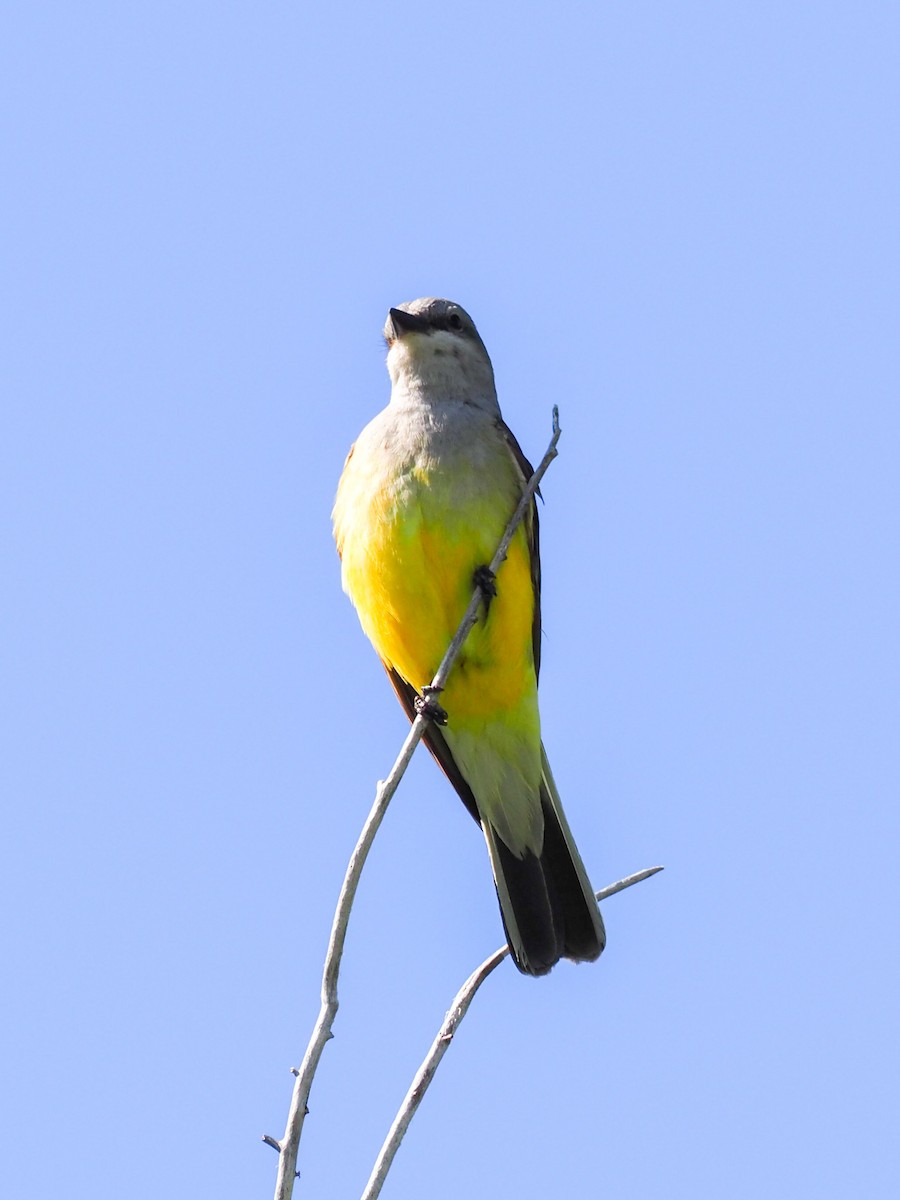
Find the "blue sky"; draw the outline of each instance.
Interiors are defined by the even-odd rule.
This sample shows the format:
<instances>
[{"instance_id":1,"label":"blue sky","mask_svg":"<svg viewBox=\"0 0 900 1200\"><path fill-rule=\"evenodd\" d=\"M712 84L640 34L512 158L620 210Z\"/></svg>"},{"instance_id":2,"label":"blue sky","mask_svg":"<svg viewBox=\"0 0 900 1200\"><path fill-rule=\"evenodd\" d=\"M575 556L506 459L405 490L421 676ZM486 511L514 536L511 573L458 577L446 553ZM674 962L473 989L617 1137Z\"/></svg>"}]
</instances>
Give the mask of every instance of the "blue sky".
<instances>
[{"instance_id":1,"label":"blue sky","mask_svg":"<svg viewBox=\"0 0 900 1200\"><path fill-rule=\"evenodd\" d=\"M493 357L505 417L532 458L544 452L553 402L561 407L561 455L545 481L542 709L546 746L595 885L661 861L667 872L606 904L609 946L600 963L530 981L506 965L485 985L402 1148L384 1196L892 1196L897 1176L898 648L898 12L893 4L458 3L452 6L34 3L8 10L2 39L3 511L1 951L5 970L0 1137L8 1195L51 1190L71 1198L271 1195L276 1157L258 1137L282 1132L291 1084L315 1014L324 944L345 863L373 794L404 737L404 719L341 591L328 516L348 445L389 394L379 330L389 305L425 294L448 295L470 310ZM416 758L375 845L350 929L338 1022L311 1099L298 1196L358 1195L395 1109L458 984L501 939L483 843L449 787L424 753Z\"/></svg>"}]
</instances>

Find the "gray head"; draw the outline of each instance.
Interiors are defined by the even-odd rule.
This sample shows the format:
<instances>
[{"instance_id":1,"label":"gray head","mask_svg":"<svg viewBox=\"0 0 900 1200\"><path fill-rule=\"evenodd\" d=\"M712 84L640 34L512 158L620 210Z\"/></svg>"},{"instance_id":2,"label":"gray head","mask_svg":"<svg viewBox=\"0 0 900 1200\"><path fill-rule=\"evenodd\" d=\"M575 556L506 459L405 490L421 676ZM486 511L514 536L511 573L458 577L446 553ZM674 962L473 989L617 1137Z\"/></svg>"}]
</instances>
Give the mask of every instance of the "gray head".
<instances>
[{"instance_id":1,"label":"gray head","mask_svg":"<svg viewBox=\"0 0 900 1200\"><path fill-rule=\"evenodd\" d=\"M388 346L387 365L396 394L413 396L427 402L464 401L492 412L499 412L492 366L488 354L471 318L459 304L443 299L423 298L391 308L384 329L384 336Z\"/></svg>"}]
</instances>

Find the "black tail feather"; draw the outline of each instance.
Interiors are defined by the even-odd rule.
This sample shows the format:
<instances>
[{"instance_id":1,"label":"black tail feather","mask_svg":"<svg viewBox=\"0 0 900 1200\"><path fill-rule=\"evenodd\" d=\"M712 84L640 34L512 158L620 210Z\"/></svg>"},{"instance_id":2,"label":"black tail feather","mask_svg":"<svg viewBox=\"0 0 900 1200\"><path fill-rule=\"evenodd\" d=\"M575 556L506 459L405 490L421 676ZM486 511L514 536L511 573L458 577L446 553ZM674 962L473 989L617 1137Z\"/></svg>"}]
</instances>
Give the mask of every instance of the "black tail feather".
<instances>
[{"instance_id":1,"label":"black tail feather","mask_svg":"<svg viewBox=\"0 0 900 1200\"><path fill-rule=\"evenodd\" d=\"M544 837L541 856L528 852L518 859L492 830L487 836L504 925L513 958L518 969L526 974L544 975L562 956L577 961L594 961L606 944L603 923L587 877L567 828L562 826L558 817L559 807L542 787L541 798L544 820Z\"/></svg>"},{"instance_id":2,"label":"black tail feather","mask_svg":"<svg viewBox=\"0 0 900 1200\"><path fill-rule=\"evenodd\" d=\"M542 807L545 821L544 840L541 862L545 878L552 882L553 901L562 914L563 934L563 946L561 956L577 961L594 961L605 946L605 934L597 905L581 864L574 859L565 834L547 797L542 794Z\"/></svg>"},{"instance_id":3,"label":"black tail feather","mask_svg":"<svg viewBox=\"0 0 900 1200\"><path fill-rule=\"evenodd\" d=\"M527 851L521 859L515 856L481 817L475 795L457 765L442 731L432 723L425 732L425 743L473 817L485 830L504 926L515 964L524 974L545 975L562 956L577 961L594 961L606 945L603 924L590 884L564 815L543 746L540 802L544 820L544 840L540 857ZM385 662L389 678L411 722L415 719L416 690ZM535 642L536 656L540 641Z\"/></svg>"},{"instance_id":4,"label":"black tail feather","mask_svg":"<svg viewBox=\"0 0 900 1200\"><path fill-rule=\"evenodd\" d=\"M542 859L529 852L521 859L516 857L499 838L495 836L496 854L493 864L502 919L513 959L521 972L536 975L546 974L559 959L563 951L563 933L562 916L553 900L554 893L548 889Z\"/></svg>"}]
</instances>

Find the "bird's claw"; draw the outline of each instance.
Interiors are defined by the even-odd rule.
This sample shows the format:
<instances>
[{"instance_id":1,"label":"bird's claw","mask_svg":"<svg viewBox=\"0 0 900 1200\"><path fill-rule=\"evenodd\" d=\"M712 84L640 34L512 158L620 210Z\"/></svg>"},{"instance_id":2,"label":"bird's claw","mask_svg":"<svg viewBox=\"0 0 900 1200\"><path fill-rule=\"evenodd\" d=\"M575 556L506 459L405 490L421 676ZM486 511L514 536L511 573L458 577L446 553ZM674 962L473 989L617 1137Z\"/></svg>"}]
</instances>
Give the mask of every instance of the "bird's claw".
<instances>
[{"instance_id":1,"label":"bird's claw","mask_svg":"<svg viewBox=\"0 0 900 1200\"><path fill-rule=\"evenodd\" d=\"M429 685L422 689L422 695L415 698L414 705L416 713L427 718L439 726L446 726L448 722L448 714L438 702L436 698L442 689L436 688Z\"/></svg>"},{"instance_id":2,"label":"bird's claw","mask_svg":"<svg viewBox=\"0 0 900 1200\"><path fill-rule=\"evenodd\" d=\"M491 601L497 595L496 574L486 565L481 565L474 571L473 582L481 593L485 609L485 615L487 615Z\"/></svg>"}]
</instances>

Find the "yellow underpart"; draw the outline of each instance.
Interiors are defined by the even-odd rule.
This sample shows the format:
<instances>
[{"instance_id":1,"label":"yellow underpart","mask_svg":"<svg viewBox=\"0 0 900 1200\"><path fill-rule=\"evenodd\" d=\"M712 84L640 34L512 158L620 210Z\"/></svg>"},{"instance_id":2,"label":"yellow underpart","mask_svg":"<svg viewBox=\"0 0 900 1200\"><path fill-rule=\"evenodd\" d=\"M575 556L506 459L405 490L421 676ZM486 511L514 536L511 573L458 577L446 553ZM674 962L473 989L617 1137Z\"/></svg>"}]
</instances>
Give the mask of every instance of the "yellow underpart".
<instances>
[{"instance_id":1,"label":"yellow underpart","mask_svg":"<svg viewBox=\"0 0 900 1200\"><path fill-rule=\"evenodd\" d=\"M465 541L447 528L421 528L414 530L377 529L361 557L344 555L344 584L358 611L364 629L382 659L419 690L431 681L472 596L475 569L487 563L494 551L471 546L471 536ZM531 647L533 600L529 553L524 534L520 529L498 574L496 596L490 602L487 619L481 614L452 673L441 704L457 718L495 716L499 710L515 707L525 691L535 687Z\"/></svg>"},{"instance_id":2,"label":"yellow underpart","mask_svg":"<svg viewBox=\"0 0 900 1200\"><path fill-rule=\"evenodd\" d=\"M346 523L341 542L343 583L358 612L363 627L381 658L419 691L431 681L472 596L475 570L490 561L517 499L515 477L496 480L498 495L469 495L463 505L457 496L441 496L420 467L390 488L353 498L354 521ZM448 713L460 720L497 717L498 712L517 708L522 697L536 688L532 650L534 602L529 545L524 525L519 527L497 577L497 593L470 633L441 701Z\"/></svg>"},{"instance_id":3,"label":"yellow underpart","mask_svg":"<svg viewBox=\"0 0 900 1200\"><path fill-rule=\"evenodd\" d=\"M335 508L336 533L342 558L343 583L358 612L364 630L382 660L419 691L431 682L473 594L475 570L489 563L520 494L521 480L503 449L495 471L458 479L416 468L372 487L373 477L358 460L349 462ZM450 720L442 735L474 794L481 812L515 853L540 849L543 824L540 812L540 727L532 643L534 597L527 529L520 525L496 577L497 593L472 629L439 700Z\"/></svg>"}]
</instances>

